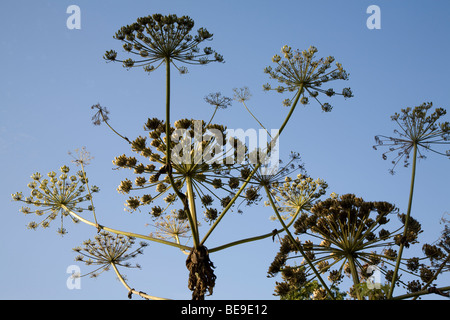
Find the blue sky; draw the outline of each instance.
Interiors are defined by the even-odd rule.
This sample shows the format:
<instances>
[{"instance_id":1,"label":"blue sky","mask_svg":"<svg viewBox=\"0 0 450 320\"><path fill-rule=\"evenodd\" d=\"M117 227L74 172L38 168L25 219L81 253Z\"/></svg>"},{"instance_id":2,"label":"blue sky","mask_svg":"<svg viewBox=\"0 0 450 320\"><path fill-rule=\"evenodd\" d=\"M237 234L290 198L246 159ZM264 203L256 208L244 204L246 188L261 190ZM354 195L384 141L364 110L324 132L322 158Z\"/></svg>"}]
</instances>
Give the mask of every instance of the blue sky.
<instances>
[{"instance_id":1,"label":"blue sky","mask_svg":"<svg viewBox=\"0 0 450 320\"><path fill-rule=\"evenodd\" d=\"M18 1L0 2L0 26L2 31L0 57L3 62L0 78L0 134L2 222L0 228L0 283L1 299L126 299L126 291L110 272L95 279L82 278L81 290L67 290L67 266L75 264L72 249L95 234L95 229L85 225L66 225L69 234L61 238L56 234L57 222L48 230L29 231L25 227L31 219L18 212L20 205L11 201L10 194L19 191L26 193L30 175L37 171L45 174L71 162L68 151L85 146L95 158L87 169L90 181L102 189L95 199L98 217L104 225L144 233L151 232L145 223L150 222L144 214L124 212L123 204L127 197L115 192L121 179L133 175L112 170L112 158L124 153L130 154L128 145L104 127L93 127L91 105L99 103L111 110L111 125L131 138L144 134L142 126L148 117L164 117L164 74L161 69L149 76L140 69L125 70L119 64L105 63L102 57L106 50L114 49L121 54L121 44L111 36L122 26L134 22L136 18L154 13L188 15L195 20L196 28L204 27L214 34L213 48L224 56L226 63L190 67L187 75L174 74L172 78L172 119L193 118L209 119L213 110L202 98L209 93L219 91L231 97L233 88L248 86L253 95L248 104L266 128L278 128L289 110L280 104L288 96L262 91L262 85L270 80L263 71L284 44L303 50L314 44L318 49L317 57L333 55L350 74L350 80L342 85L351 87L355 97L347 100L334 96L332 113L323 113L315 102L297 109L280 140L281 155L287 155L291 150L299 152L309 175L327 180L330 192L341 194L354 193L368 201L389 201L406 211L411 170L399 168L393 177L388 172L390 162L381 160L381 152L372 150L376 133L390 135L395 127L389 116L402 109L430 101L437 107L449 108L448 79L450 46L447 35L450 30L449 1L324 1L249 1L99 1ZM213 299L277 299L272 294L276 279L266 279L267 269L279 246L269 239L232 248L212 255L218 277ZM143 270L125 272L132 286L153 295L178 299L189 299L185 256L176 249L152 243L138 260ZM424 242L434 242L442 229L439 219L450 211L448 159L431 155L427 159L419 162L412 216L420 221L425 230L420 239ZM268 232L277 226L268 219L272 212L259 207L240 215L227 215L211 239L210 246ZM215 119L232 128L257 128L257 124L236 101L229 109L218 111ZM81 30L68 30L66 8L74 3L81 8ZM374 3L381 8L381 30L368 30L366 8ZM82 273L90 270L80 265Z\"/></svg>"}]
</instances>

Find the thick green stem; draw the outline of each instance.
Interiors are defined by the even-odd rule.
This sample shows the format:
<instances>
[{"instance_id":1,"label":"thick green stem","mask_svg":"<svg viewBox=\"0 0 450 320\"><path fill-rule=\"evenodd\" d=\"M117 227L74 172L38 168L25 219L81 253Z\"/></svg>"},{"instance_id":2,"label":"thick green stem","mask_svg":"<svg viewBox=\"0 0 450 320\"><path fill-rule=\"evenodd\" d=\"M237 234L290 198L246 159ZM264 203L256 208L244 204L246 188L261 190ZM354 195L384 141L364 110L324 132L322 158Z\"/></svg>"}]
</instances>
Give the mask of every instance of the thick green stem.
<instances>
[{"instance_id":1,"label":"thick green stem","mask_svg":"<svg viewBox=\"0 0 450 320\"><path fill-rule=\"evenodd\" d=\"M361 296L360 291L357 285L360 283L357 270L355 265L354 260L352 256L350 256L349 258L348 256L348 261L352 277L355 288L356 294L358 300L362 300Z\"/></svg>"},{"instance_id":2,"label":"thick green stem","mask_svg":"<svg viewBox=\"0 0 450 320\"><path fill-rule=\"evenodd\" d=\"M166 168L170 183L174 191L179 198L184 201L185 195L180 192L176 186L173 177L172 173L171 160L171 146L170 123L170 62L170 58L165 58L166 70L166 117L165 124L166 146ZM194 248L196 248L198 244L198 235L196 234L197 226L196 221L193 220L191 216L188 211L188 218L194 241ZM182 203L185 205L185 209L187 209L186 203Z\"/></svg>"},{"instance_id":3,"label":"thick green stem","mask_svg":"<svg viewBox=\"0 0 450 320\"><path fill-rule=\"evenodd\" d=\"M166 145L166 164L170 164L170 156L171 148L170 125L170 72L170 59L166 57L165 65L166 63L166 119L165 123Z\"/></svg>"},{"instance_id":4,"label":"thick green stem","mask_svg":"<svg viewBox=\"0 0 450 320\"><path fill-rule=\"evenodd\" d=\"M411 212L413 196L415 179L416 166L417 156L417 143L414 141L413 156L412 173L411 177L411 181L407 213L405 218L405 222L403 236L401 241L397 258L396 265L394 271L391 285L388 296L388 299L392 298L393 293L395 286L396 281L401 260L408 230L408 225L409 219Z\"/></svg>"},{"instance_id":5,"label":"thick green stem","mask_svg":"<svg viewBox=\"0 0 450 320\"><path fill-rule=\"evenodd\" d=\"M278 219L282 225L290 240L296 249L298 251L299 251L314 273L330 297L330 298L334 300L334 297L331 291L326 284L320 274L317 270L312 262L305 253L302 248L297 242L292 235L282 218L278 211L278 210L272 198L270 191L266 185L264 187L270 203Z\"/></svg>"},{"instance_id":6,"label":"thick green stem","mask_svg":"<svg viewBox=\"0 0 450 320\"><path fill-rule=\"evenodd\" d=\"M198 225L196 211L194 196L194 192L192 186L192 182L190 177L186 177L187 194L189 205L189 210L188 215L190 215L192 222L192 232L193 236L194 246L196 249L199 245L199 238Z\"/></svg>"}]
</instances>

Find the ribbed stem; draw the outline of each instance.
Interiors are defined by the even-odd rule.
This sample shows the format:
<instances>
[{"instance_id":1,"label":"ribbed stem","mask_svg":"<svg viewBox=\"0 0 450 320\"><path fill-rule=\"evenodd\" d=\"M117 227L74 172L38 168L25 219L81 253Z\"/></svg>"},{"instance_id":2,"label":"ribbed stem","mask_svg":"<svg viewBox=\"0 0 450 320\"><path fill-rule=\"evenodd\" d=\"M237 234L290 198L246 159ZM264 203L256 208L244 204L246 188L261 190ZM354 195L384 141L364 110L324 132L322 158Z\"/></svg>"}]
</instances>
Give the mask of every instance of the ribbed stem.
<instances>
[{"instance_id":1,"label":"ribbed stem","mask_svg":"<svg viewBox=\"0 0 450 320\"><path fill-rule=\"evenodd\" d=\"M181 199L185 199L185 195L180 192L176 186L172 175L171 168L171 147L170 124L170 62L170 58L166 58L165 62L166 66L166 118L165 123L166 145L166 168L170 183L173 189L177 196ZM198 245L198 234L196 234L197 226L196 221L194 221L188 212L188 218L190 226L194 241L194 247L196 248Z\"/></svg>"},{"instance_id":2,"label":"ribbed stem","mask_svg":"<svg viewBox=\"0 0 450 320\"><path fill-rule=\"evenodd\" d=\"M415 176L416 169L417 151L417 144L418 143L414 142L413 155L413 160L411 180L409 197L407 213L405 219L405 223L404 227L403 238L402 236L403 241L401 241L397 258L396 265L394 271L391 285L388 296L388 299L392 298L393 293L395 286L402 255L404 247L404 241L405 241L408 229L409 218L411 213L413 194L414 190Z\"/></svg>"},{"instance_id":3,"label":"ribbed stem","mask_svg":"<svg viewBox=\"0 0 450 320\"><path fill-rule=\"evenodd\" d=\"M354 285L355 285L356 289L356 295L358 300L362 300L359 288L357 288L357 285L360 283L356 267L353 257L349 256L351 257L348 257L348 261L352 277Z\"/></svg>"},{"instance_id":4,"label":"ribbed stem","mask_svg":"<svg viewBox=\"0 0 450 320\"><path fill-rule=\"evenodd\" d=\"M189 214L192 220L192 232L194 240L194 246L197 247L199 246L199 237L198 224L197 219L195 202L194 197L194 193L192 185L192 181L190 177L186 177L187 194L189 206L189 209L188 216Z\"/></svg>"},{"instance_id":5,"label":"ribbed stem","mask_svg":"<svg viewBox=\"0 0 450 320\"><path fill-rule=\"evenodd\" d=\"M287 234L291 242L296 249L298 251L299 251L314 273L330 297L330 298L334 300L334 297L331 291L326 284L320 274L317 270L312 262L305 253L302 248L302 246L297 243L286 225L283 220L276 207L271 195L270 191L267 186L264 186L267 195L269 199L269 201L278 219L282 225L284 230Z\"/></svg>"}]
</instances>

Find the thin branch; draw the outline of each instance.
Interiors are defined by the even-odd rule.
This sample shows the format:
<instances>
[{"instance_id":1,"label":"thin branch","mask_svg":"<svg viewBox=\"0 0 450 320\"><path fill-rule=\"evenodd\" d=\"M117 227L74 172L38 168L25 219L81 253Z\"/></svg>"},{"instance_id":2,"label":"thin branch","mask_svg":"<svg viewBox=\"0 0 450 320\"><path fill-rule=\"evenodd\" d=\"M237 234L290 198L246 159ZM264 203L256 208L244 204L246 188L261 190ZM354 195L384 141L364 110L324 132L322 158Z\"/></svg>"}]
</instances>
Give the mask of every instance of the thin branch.
<instances>
[{"instance_id":1,"label":"thin branch","mask_svg":"<svg viewBox=\"0 0 450 320\"><path fill-rule=\"evenodd\" d=\"M113 229L90 221L80 216L71 210L66 207L65 205L61 205L62 209L69 213L73 217L87 224L103 230L118 234L120 234L131 237L140 238L146 240L152 241L182 249L191 251L192 249L191 247L164 240L140 234Z\"/></svg>"},{"instance_id":2,"label":"thin branch","mask_svg":"<svg viewBox=\"0 0 450 320\"><path fill-rule=\"evenodd\" d=\"M275 204L273 201L270 191L267 186L264 186L266 192L269 199L269 201L278 219L282 225L294 247L296 248L296 250L300 252L305 260L309 265L320 282L330 297L334 300L334 297L331 291L320 275L319 273L314 266L312 262L304 252L301 246L295 240L281 217Z\"/></svg>"},{"instance_id":3,"label":"thin branch","mask_svg":"<svg viewBox=\"0 0 450 320\"><path fill-rule=\"evenodd\" d=\"M128 296L131 300L131 295L134 294L138 295L146 299L151 300L170 300L170 299L153 296L152 296L140 291L137 291L129 286L126 282L123 277L118 270L115 264L116 263L111 263L111 265L113 268L117 276L120 281L125 287L128 291L129 291Z\"/></svg>"}]
</instances>

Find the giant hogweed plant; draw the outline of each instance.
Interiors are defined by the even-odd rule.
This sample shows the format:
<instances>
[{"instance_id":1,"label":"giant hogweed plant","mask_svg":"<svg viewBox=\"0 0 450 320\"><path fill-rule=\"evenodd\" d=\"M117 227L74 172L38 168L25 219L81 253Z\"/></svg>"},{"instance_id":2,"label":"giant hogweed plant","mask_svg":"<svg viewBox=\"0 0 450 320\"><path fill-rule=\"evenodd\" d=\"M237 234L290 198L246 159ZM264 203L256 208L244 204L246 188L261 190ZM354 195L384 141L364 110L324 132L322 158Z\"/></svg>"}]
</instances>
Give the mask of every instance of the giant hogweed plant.
<instances>
[{"instance_id":1,"label":"giant hogweed plant","mask_svg":"<svg viewBox=\"0 0 450 320\"><path fill-rule=\"evenodd\" d=\"M286 45L272 59L273 65L263 69L276 84L265 83L262 89L290 95L282 103L288 110L284 120L275 132L269 132L250 110L247 102L251 95L248 88L234 89L234 100L240 102L270 137L266 147L250 150L238 137L230 135L225 125L212 123L217 111L228 107L233 100L218 93L207 94L205 101L215 107L211 118L203 120L189 119L171 120L171 79L172 67L184 74L188 72L186 65L204 65L225 62L221 55L205 44L214 36L204 28L193 31L194 21L186 16L153 14L119 29L113 37L123 43L123 50L131 57L119 58L115 50L106 51L104 59L109 62L119 62L127 69L142 67L145 72L154 74L159 68L165 68L165 119L150 117L144 124L144 134L131 140L112 127L107 108L98 104L91 106L96 111L92 119L95 125L105 124L130 147L134 155L119 155L113 159L114 168L130 170L136 176L122 181L117 188L118 192L128 196L125 205L127 211L141 214L148 212L154 231L146 235L113 228L103 225L92 197L100 189L89 183L85 167L90 161L89 153L84 149L78 150L74 161L80 170L71 174L68 166L62 166L59 173L51 172L45 177L39 173L32 174L30 183L31 195L25 196L20 192L13 194L13 200L26 203L20 210L26 214L35 213L42 221L29 223L29 229L47 228L52 220L61 219L59 234L66 234L64 224L67 219L92 226L97 232L93 240L84 241L83 247L73 248L78 255L75 260L97 267L89 274L94 277L111 268L128 291L128 296L137 295L147 299L163 299L132 288L118 270L122 267L139 267L128 262L142 252L148 241L175 248L187 255L186 266L189 271L188 287L192 292L192 299L204 299L206 294L213 294L216 278L210 254L249 242L285 236L281 241L281 249L269 271L272 276L281 271L285 283L277 284L277 292L283 297L295 288L315 288L315 297L332 299L343 296L334 286L341 280L342 271L352 276L356 298L362 298L361 287L365 268L369 262L373 265L394 260L396 255L389 248L378 254L371 250L400 243L405 246L415 241L421 225L408 215L403 215L406 236L401 234L400 229L390 232L379 228L387 222L387 217L397 210L393 205L383 202L366 202L352 195L337 196L333 192L330 198L320 202L328 187L325 181L311 178L306 174L298 153L293 152L288 162L272 168L268 161L277 146L277 142L297 106L317 102L325 113L332 110L331 104L319 96L331 97L338 95L348 98L352 97L351 88L344 88L339 92L324 86L336 80L348 80L348 74L332 56L316 58L317 49L312 46L306 50L294 50ZM243 213L250 205L262 205L262 199L280 226L263 234L235 240L210 248L207 243L224 217L234 210ZM426 251L442 269L427 278L429 283L420 290L425 290L448 262L448 255L435 246L430 246ZM292 235L291 226L300 237L310 231L321 243L301 242ZM291 251L303 259L299 266L289 267L285 264ZM323 273L333 267L338 269L332 272L327 281ZM136 249L132 249L137 238L143 240Z\"/></svg>"},{"instance_id":2,"label":"giant hogweed plant","mask_svg":"<svg viewBox=\"0 0 450 320\"><path fill-rule=\"evenodd\" d=\"M450 286L437 287L436 280L439 275L449 270L450 265L449 234L448 220L443 217L444 231L435 243L422 245L423 257L412 256L405 258L404 249L419 245L418 235L423 231L420 222L411 216L417 159L425 159L424 151L443 156L450 156L450 151L440 150L450 143L450 126L448 122L437 122L446 112L443 108L436 108L431 114L427 113L432 107L432 103L424 103L414 108L407 108L391 117L399 126L394 132L397 136L391 137L381 135L374 137L377 144L374 148L387 147L387 151L382 154L383 159L387 160L388 154L393 153L391 173L401 160L407 168L411 155L413 160L410 190L406 214L402 213L393 204L386 202L368 202L352 194L338 195L334 193L328 199L316 202L310 209L300 215L294 223L294 232L303 239L293 239L289 232L280 242L280 249L269 268L269 277L281 273L283 281L276 284L275 293L283 299L326 299L331 297L341 299L347 296L358 299L416 299L423 295L433 293L449 297ZM290 209L292 204L288 200L300 181L288 181L272 190L279 205L274 210ZM316 265L316 270L327 279L331 292L317 281L316 272L311 265ZM394 296L394 288L401 285L407 290L406 294ZM339 291L347 285L347 292ZM344 285L346 277L351 279ZM383 275L385 283L380 282ZM400 219L393 219L396 215Z\"/></svg>"},{"instance_id":3,"label":"giant hogweed plant","mask_svg":"<svg viewBox=\"0 0 450 320\"><path fill-rule=\"evenodd\" d=\"M375 136L376 145L374 147L375 151L379 147L388 147L388 150L382 154L383 159L387 161L387 155L391 153L396 154L392 162L393 166L390 172L394 175L394 169L402 159L405 167L408 167L412 152L412 158L411 179L407 211L403 217L404 223L404 227L403 232L398 242L399 248L392 280L388 294L388 298L392 298L403 253L404 248L408 246L409 228L410 221L414 221L411 217L412 205L417 164L417 159L426 159L424 151L430 152L434 154L450 158L450 150L442 150L443 147L450 145L450 126L449 122L438 122L438 120L446 114L446 110L442 108L436 108L431 114L427 112L434 106L431 102L427 102L413 108L401 109L401 113L396 113L390 118L396 122L399 128L394 130L395 136L391 137L380 135ZM443 264L444 267L448 261L448 257ZM427 282L426 287L430 285L431 282ZM440 259L444 257L439 253Z\"/></svg>"}]
</instances>

